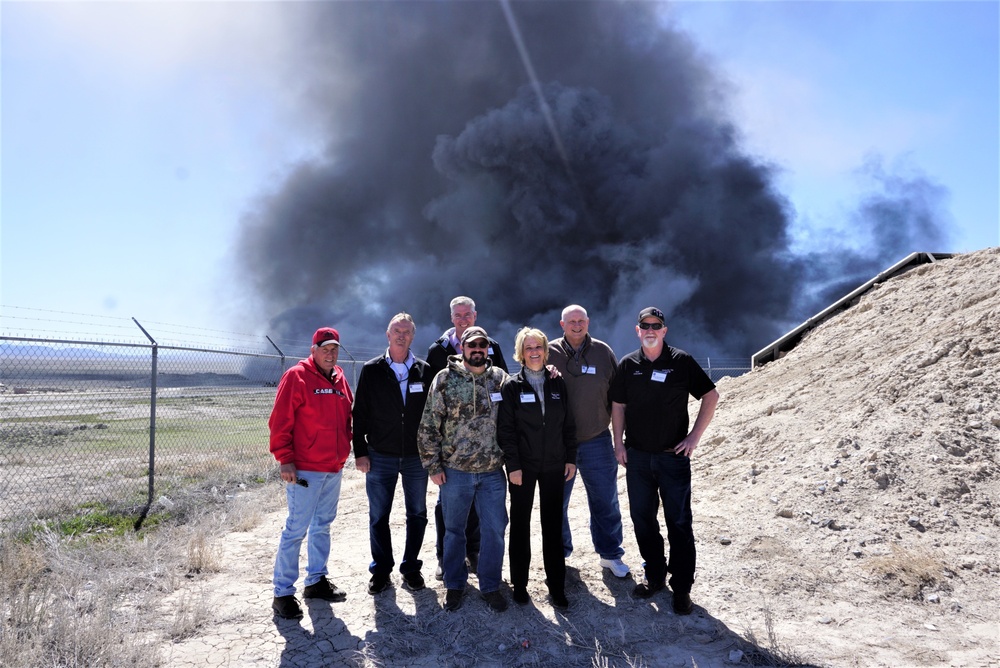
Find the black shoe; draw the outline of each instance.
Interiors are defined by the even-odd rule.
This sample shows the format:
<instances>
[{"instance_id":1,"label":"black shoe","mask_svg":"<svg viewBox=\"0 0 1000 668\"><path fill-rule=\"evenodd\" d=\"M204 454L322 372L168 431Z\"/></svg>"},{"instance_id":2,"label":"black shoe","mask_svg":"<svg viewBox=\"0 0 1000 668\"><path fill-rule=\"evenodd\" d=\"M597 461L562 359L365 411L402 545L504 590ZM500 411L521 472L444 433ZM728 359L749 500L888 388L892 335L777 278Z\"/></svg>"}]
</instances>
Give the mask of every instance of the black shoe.
<instances>
[{"instance_id":1,"label":"black shoe","mask_svg":"<svg viewBox=\"0 0 1000 668\"><path fill-rule=\"evenodd\" d=\"M673 603L672 603L674 612L679 615L688 615L692 613L693 609L693 605L689 593L680 593L674 592L673 597Z\"/></svg>"},{"instance_id":2,"label":"black shoe","mask_svg":"<svg viewBox=\"0 0 1000 668\"><path fill-rule=\"evenodd\" d=\"M447 589L444 609L448 611L457 611L463 605L464 590L458 589Z\"/></svg>"},{"instance_id":3,"label":"black shoe","mask_svg":"<svg viewBox=\"0 0 1000 668\"><path fill-rule=\"evenodd\" d=\"M525 587L520 587L514 586L512 595L514 602L520 605L525 605L530 603L530 597Z\"/></svg>"},{"instance_id":4,"label":"black shoe","mask_svg":"<svg viewBox=\"0 0 1000 668\"><path fill-rule=\"evenodd\" d=\"M564 593L560 593L550 592L550 596L551 602L554 607L558 609L564 610L569 608L569 602L567 598Z\"/></svg>"},{"instance_id":5,"label":"black shoe","mask_svg":"<svg viewBox=\"0 0 1000 668\"><path fill-rule=\"evenodd\" d=\"M389 586L390 582L389 576L385 575L374 574L370 580L367 589L369 594L374 595L382 592Z\"/></svg>"},{"instance_id":6,"label":"black shoe","mask_svg":"<svg viewBox=\"0 0 1000 668\"><path fill-rule=\"evenodd\" d=\"M272 607L275 614L280 617L287 619L302 619L303 613L297 601L293 595L279 597L274 597Z\"/></svg>"},{"instance_id":7,"label":"black shoe","mask_svg":"<svg viewBox=\"0 0 1000 668\"><path fill-rule=\"evenodd\" d=\"M425 580L419 571L403 574L403 578L406 585L410 590L415 591L421 590L425 588Z\"/></svg>"},{"instance_id":8,"label":"black shoe","mask_svg":"<svg viewBox=\"0 0 1000 668\"><path fill-rule=\"evenodd\" d=\"M328 581L326 577L322 577L320 580L313 584L305 587L303 593L303 598L316 598L333 602L341 602L346 600L346 593Z\"/></svg>"},{"instance_id":9,"label":"black shoe","mask_svg":"<svg viewBox=\"0 0 1000 668\"><path fill-rule=\"evenodd\" d=\"M466 561L469 573L471 574L478 575L479 553L470 553L467 557Z\"/></svg>"},{"instance_id":10,"label":"black shoe","mask_svg":"<svg viewBox=\"0 0 1000 668\"><path fill-rule=\"evenodd\" d=\"M633 591L633 596L644 599L648 599L657 592L662 591L665 587L665 582L650 583L646 583L641 583L636 586Z\"/></svg>"},{"instance_id":11,"label":"black shoe","mask_svg":"<svg viewBox=\"0 0 1000 668\"><path fill-rule=\"evenodd\" d=\"M482 597L493 611L498 612L502 612L506 610L508 606L508 604L502 593L498 590L482 594Z\"/></svg>"}]
</instances>

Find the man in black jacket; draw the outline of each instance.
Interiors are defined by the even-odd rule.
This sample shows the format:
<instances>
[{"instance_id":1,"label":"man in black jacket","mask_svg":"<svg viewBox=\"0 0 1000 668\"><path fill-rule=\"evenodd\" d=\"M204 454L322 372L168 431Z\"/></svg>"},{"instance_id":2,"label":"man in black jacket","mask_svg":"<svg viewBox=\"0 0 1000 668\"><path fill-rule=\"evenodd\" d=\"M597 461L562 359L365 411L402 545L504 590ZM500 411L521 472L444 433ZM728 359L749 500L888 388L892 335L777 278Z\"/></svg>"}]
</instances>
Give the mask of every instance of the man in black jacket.
<instances>
[{"instance_id":1,"label":"man in black jacket","mask_svg":"<svg viewBox=\"0 0 1000 668\"><path fill-rule=\"evenodd\" d=\"M476 324L477 315L475 303L469 296L458 296L450 301L450 317L454 326L446 331L429 348L427 358L431 371L431 379L439 372L447 367L449 355L461 355L461 338L465 331ZM466 532L467 559L470 572L477 573L480 540L479 519L474 505L469 514ZM443 578L442 562L445 530L440 498L435 506L436 552L439 564L436 573L437 580ZM488 338L487 354L494 367L498 367L506 372L508 369L499 344L492 338Z\"/></svg>"},{"instance_id":2,"label":"man in black jacket","mask_svg":"<svg viewBox=\"0 0 1000 668\"><path fill-rule=\"evenodd\" d=\"M375 595L388 588L394 564L389 519L397 481L401 476L406 512L406 536L400 572L410 590L421 590L425 585L421 572L422 561L418 557L427 526L426 495L428 477L419 456L415 439L433 376L427 363L413 356L410 347L416 330L411 315L401 312L391 319L387 331L388 347L385 354L369 361L362 368L357 385L353 410L353 444L357 470L366 474L366 489L369 502L370 536L372 559L369 569L372 575L368 588L370 594Z\"/></svg>"},{"instance_id":3,"label":"man in black jacket","mask_svg":"<svg viewBox=\"0 0 1000 668\"><path fill-rule=\"evenodd\" d=\"M459 296L450 301L450 317L454 326L445 331L428 349L427 361L431 368L432 377L447 366L447 357L454 355L461 355L460 340L466 329L476 324L477 315L475 303L472 299L466 296ZM501 348L496 340L489 338L487 354L491 361L493 366L498 367L506 372L508 369Z\"/></svg>"}]
</instances>

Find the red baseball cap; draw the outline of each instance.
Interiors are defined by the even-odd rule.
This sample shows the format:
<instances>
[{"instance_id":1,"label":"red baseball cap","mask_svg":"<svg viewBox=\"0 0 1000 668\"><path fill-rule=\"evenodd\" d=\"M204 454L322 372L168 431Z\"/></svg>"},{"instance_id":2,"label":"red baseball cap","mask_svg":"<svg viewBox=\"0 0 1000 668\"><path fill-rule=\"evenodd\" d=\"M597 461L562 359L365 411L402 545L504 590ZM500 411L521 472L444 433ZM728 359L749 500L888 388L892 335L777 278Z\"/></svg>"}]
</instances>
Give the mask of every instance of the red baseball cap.
<instances>
[{"instance_id":1,"label":"red baseball cap","mask_svg":"<svg viewBox=\"0 0 1000 668\"><path fill-rule=\"evenodd\" d=\"M324 327L316 330L313 336L313 345L321 347L332 344L340 345L339 334L337 330L329 327Z\"/></svg>"}]
</instances>

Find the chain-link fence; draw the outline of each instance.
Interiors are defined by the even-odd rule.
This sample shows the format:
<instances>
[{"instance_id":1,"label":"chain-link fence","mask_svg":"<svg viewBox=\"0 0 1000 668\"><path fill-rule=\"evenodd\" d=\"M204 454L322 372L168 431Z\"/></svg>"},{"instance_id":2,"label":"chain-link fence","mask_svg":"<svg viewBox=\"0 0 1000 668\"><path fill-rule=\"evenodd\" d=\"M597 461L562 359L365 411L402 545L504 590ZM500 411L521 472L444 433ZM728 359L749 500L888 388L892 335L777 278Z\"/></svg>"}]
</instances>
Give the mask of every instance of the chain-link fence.
<instances>
[{"instance_id":1,"label":"chain-link fence","mask_svg":"<svg viewBox=\"0 0 1000 668\"><path fill-rule=\"evenodd\" d=\"M734 377L739 376L750 371L751 367L748 360L744 358L710 358L696 359L709 376L714 383L725 377Z\"/></svg>"},{"instance_id":2,"label":"chain-link fence","mask_svg":"<svg viewBox=\"0 0 1000 668\"><path fill-rule=\"evenodd\" d=\"M103 504L144 508L176 485L204 479L232 482L260 479L274 471L274 461L268 450L267 422L278 381L286 368L309 354L308 349L292 351L296 356L212 350L172 346L0 337L0 522L16 518L57 516L66 510ZM361 363L345 355L340 364L353 382Z\"/></svg>"},{"instance_id":3,"label":"chain-link fence","mask_svg":"<svg viewBox=\"0 0 1000 668\"><path fill-rule=\"evenodd\" d=\"M308 348L270 354L155 345L9 337L0 337L0 522L18 518L59 516L71 510L103 504L146 509L176 486L211 480L228 483L264 479L276 470L269 452L267 422L277 385L284 370L309 354ZM713 380L746 372L750 366L738 360L699 359ZM363 361L343 348L340 361L353 389ZM375 347L357 353L377 355Z\"/></svg>"}]
</instances>

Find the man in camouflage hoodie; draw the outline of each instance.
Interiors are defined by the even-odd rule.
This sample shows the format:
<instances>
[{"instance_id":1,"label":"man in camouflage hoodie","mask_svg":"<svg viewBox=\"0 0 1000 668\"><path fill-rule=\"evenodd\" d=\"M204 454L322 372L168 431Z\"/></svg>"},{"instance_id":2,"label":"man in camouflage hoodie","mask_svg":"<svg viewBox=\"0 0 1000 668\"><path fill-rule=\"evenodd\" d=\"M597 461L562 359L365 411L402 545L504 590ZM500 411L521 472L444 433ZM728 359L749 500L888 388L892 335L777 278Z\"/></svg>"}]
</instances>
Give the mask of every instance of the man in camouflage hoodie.
<instances>
[{"instance_id":1,"label":"man in camouflage hoodie","mask_svg":"<svg viewBox=\"0 0 1000 668\"><path fill-rule=\"evenodd\" d=\"M492 610L502 612L508 604L499 589L504 552L504 535L508 520L506 508L506 480L503 470L503 455L496 441L497 404L501 399L500 386L507 375L503 370L493 366L487 355L489 340L486 331L473 325L464 332L461 341L463 354L448 357L448 366L437 374L431 384L418 433L418 446L422 463L433 483L440 486L445 528L443 567L446 592L445 610L454 611L461 607L468 577L465 528L470 508L474 502L480 517L481 543L478 576L481 595Z\"/></svg>"}]
</instances>

